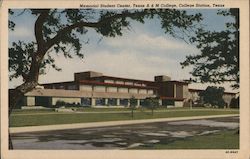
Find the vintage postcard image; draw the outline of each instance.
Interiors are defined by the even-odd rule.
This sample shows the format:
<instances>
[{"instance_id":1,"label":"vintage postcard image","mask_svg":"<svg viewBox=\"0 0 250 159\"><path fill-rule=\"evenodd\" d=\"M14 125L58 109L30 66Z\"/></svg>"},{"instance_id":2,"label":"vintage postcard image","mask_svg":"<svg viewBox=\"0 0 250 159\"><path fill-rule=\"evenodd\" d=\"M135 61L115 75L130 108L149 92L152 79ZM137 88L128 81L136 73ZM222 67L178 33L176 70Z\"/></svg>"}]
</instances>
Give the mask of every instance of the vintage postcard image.
<instances>
[{"instance_id":1,"label":"vintage postcard image","mask_svg":"<svg viewBox=\"0 0 250 159\"><path fill-rule=\"evenodd\" d=\"M3 30L0 35L8 41L1 42L1 153L3 158L14 158L31 156L40 158L57 157L66 158L73 155L77 158L85 155L91 158L173 158L242 158L249 157L249 45L249 18L249 9L247 9L249 2L242 0L237 3L232 1L115 1L53 1L49 7L47 2L37 1L20 4L14 1L3 1L1 8L1 26ZM58 153L58 149L62 151L65 155Z\"/></svg>"}]
</instances>

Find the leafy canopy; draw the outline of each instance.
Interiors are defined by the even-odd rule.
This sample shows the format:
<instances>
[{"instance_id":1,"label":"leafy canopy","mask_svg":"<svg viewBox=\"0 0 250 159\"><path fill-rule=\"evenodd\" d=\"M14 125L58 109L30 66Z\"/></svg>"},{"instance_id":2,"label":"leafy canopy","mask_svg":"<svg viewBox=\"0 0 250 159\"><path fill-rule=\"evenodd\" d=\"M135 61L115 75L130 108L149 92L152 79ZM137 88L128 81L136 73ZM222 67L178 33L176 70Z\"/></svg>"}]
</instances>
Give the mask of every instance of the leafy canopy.
<instances>
[{"instance_id":1,"label":"leafy canopy","mask_svg":"<svg viewBox=\"0 0 250 159\"><path fill-rule=\"evenodd\" d=\"M222 87L218 87L218 88L214 86L208 86L205 90L199 93L199 95L202 99L204 103L205 104L209 104L213 106L217 106L222 107L226 104L224 100L223 101L223 96L225 89Z\"/></svg>"},{"instance_id":2,"label":"leafy canopy","mask_svg":"<svg viewBox=\"0 0 250 159\"><path fill-rule=\"evenodd\" d=\"M217 13L225 16L230 16L234 18L234 22L226 23L226 30L220 31L212 31L200 29L196 32L196 36L190 39L192 43L194 43L201 53L197 55L191 55L187 56L185 61L181 63L182 67L193 66L191 73L194 78L191 80L194 82L199 82L203 83L207 82L221 84L219 83L230 82L232 87L236 89L239 88L239 20L239 9L231 9L227 11L221 11Z\"/></svg>"},{"instance_id":3,"label":"leafy canopy","mask_svg":"<svg viewBox=\"0 0 250 159\"><path fill-rule=\"evenodd\" d=\"M145 19L159 18L161 22L161 28L164 29L165 33L169 34L174 37L183 38L190 32L193 32L197 27L198 22L202 20L201 14L188 14L185 10L165 9L151 9L129 10L104 10L82 9L26 9L22 11L26 14L30 14L36 18L34 29L34 34L36 41L28 42L21 41L13 42L9 48L9 64L10 80L14 78L23 77L24 82L37 81L39 74L46 74L45 70L48 66L60 71L61 69L55 65L55 60L51 54L55 52L57 54L63 54L65 58L77 57L83 59L84 55L82 51L83 45L80 39L91 29L93 29L99 34L106 37L111 37L122 36L125 29L129 30L131 27L131 21L137 21L144 24ZM9 20L9 29L14 30L16 26L14 20ZM9 10L10 17L17 16L19 10ZM179 34L181 32L184 34Z\"/></svg>"}]
</instances>

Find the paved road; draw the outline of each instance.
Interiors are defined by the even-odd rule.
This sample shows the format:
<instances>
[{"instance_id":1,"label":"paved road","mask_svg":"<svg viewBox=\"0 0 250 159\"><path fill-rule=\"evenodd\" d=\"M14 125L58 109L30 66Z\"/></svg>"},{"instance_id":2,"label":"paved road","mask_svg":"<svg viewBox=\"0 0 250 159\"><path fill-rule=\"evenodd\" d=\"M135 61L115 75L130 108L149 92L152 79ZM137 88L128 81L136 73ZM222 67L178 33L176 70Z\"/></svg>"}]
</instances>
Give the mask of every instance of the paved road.
<instances>
[{"instance_id":1,"label":"paved road","mask_svg":"<svg viewBox=\"0 0 250 159\"><path fill-rule=\"evenodd\" d=\"M192 136L205 135L218 132L224 130L230 130L239 128L239 117L223 117L225 118L202 119L197 120L177 121L164 122L152 123L148 123L131 125L115 126L107 127L87 128L67 130L61 130L40 132L20 133L12 135L14 149L29 149L47 150L72 149L79 150L83 150L118 149L122 149L135 148L139 146L149 146L156 143L166 143Z\"/></svg>"}]
</instances>

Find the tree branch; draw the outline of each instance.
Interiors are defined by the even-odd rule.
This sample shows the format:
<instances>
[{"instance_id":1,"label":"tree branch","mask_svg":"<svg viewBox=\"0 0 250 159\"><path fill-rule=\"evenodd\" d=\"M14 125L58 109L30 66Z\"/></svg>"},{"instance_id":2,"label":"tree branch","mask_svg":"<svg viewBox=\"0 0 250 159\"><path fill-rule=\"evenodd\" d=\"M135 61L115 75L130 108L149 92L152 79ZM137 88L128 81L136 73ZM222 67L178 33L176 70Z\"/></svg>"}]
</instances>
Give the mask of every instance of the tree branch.
<instances>
[{"instance_id":1,"label":"tree branch","mask_svg":"<svg viewBox=\"0 0 250 159\"><path fill-rule=\"evenodd\" d=\"M49 14L49 9L45 9L47 10L42 10L41 13L37 19L34 26L35 34L36 41L38 46L38 50L42 49L44 47L45 41L43 35L43 25L45 21Z\"/></svg>"},{"instance_id":2,"label":"tree branch","mask_svg":"<svg viewBox=\"0 0 250 159\"><path fill-rule=\"evenodd\" d=\"M81 21L77 23L75 23L71 25L69 25L62 29L57 32L57 35L48 41L47 42L46 46L50 48L51 47L59 41L61 36L62 36L66 33L71 31L76 28L85 27L94 28L98 28L105 24L108 21L110 21L121 18L131 18L137 16L142 16L146 14L147 14L147 10L143 10L142 12L132 12L134 13L129 12L125 12L108 17L101 19L97 22L89 22Z\"/></svg>"}]
</instances>

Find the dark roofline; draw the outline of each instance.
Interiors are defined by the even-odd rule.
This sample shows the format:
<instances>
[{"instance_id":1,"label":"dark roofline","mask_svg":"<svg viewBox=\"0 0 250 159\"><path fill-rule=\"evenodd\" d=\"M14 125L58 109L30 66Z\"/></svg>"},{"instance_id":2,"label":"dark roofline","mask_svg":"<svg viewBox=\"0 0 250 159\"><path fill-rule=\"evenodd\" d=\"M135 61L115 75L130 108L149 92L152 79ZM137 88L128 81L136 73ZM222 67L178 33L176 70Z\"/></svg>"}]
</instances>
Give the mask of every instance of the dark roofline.
<instances>
[{"instance_id":1,"label":"dark roofline","mask_svg":"<svg viewBox=\"0 0 250 159\"><path fill-rule=\"evenodd\" d=\"M156 83L176 83L184 85L188 85L188 83L186 82L173 80L171 81L165 81L153 82Z\"/></svg>"},{"instance_id":2,"label":"dark roofline","mask_svg":"<svg viewBox=\"0 0 250 159\"><path fill-rule=\"evenodd\" d=\"M87 80L80 80L79 83L88 84L97 85L112 86L118 86L132 88L141 88L148 89L146 88L151 89L158 89L158 87L148 86L143 86L129 85L122 84L110 83L99 82L95 81Z\"/></svg>"},{"instance_id":3,"label":"dark roofline","mask_svg":"<svg viewBox=\"0 0 250 159\"><path fill-rule=\"evenodd\" d=\"M167 81L173 83L177 83L181 84L188 85L188 82L180 81L172 80L174 81Z\"/></svg>"},{"instance_id":4,"label":"dark roofline","mask_svg":"<svg viewBox=\"0 0 250 159\"><path fill-rule=\"evenodd\" d=\"M75 81L68 81L64 82L57 82L49 83L39 84L43 86L46 85L59 84L70 84L74 83L74 84L78 82Z\"/></svg>"},{"instance_id":5,"label":"dark roofline","mask_svg":"<svg viewBox=\"0 0 250 159\"><path fill-rule=\"evenodd\" d=\"M104 75L102 76L92 77L89 79L96 79L100 78L105 79L113 79L127 81L140 82L149 83L153 83L154 81L143 80L135 79L126 78L120 77L108 76Z\"/></svg>"}]
</instances>

